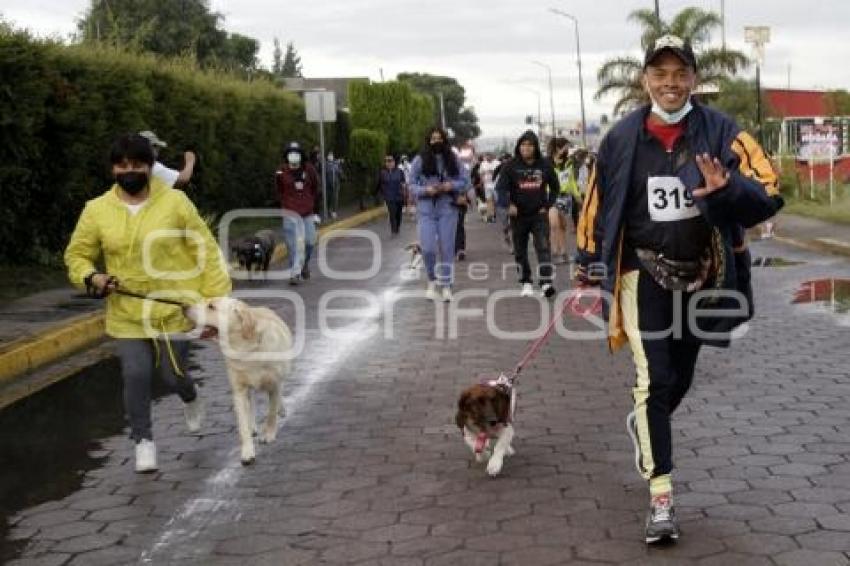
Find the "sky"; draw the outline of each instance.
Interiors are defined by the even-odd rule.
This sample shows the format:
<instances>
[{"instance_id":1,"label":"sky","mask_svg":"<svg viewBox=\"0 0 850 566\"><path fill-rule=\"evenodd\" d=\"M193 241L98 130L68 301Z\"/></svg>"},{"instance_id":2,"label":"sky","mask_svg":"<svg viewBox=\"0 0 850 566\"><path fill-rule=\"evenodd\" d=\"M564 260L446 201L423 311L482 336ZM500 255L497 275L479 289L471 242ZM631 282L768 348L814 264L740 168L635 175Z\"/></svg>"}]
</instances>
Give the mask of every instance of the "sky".
<instances>
[{"instance_id":1,"label":"sky","mask_svg":"<svg viewBox=\"0 0 850 566\"><path fill-rule=\"evenodd\" d=\"M210 8L225 15L224 28L259 39L261 64L271 66L273 38L296 43L306 77L357 76L390 80L401 72L425 72L455 77L467 90L467 103L475 108L485 137L512 137L525 129L524 116L537 113L539 94L544 122L550 120L550 98L546 69L531 62L538 61L551 67L556 121L570 124L581 117L573 22L548 11L551 6L572 14L579 22L587 122L597 121L602 114L610 114L614 98L595 99L596 71L605 60L622 55L640 56L638 27L626 19L630 11L640 8L654 8L651 0L209 0ZM744 41L744 25L770 25L772 39L766 47L762 78L764 86L786 88L790 77L791 88L850 88L850 41L846 41L846 26L850 19L850 0L726 0L726 44L750 54L750 48ZM66 37L75 30L75 20L84 13L91 0L0 0L0 14L5 20L40 35ZM660 0L661 18L668 18L689 5L720 12L721 0ZM739 76L752 79L754 71L751 67ZM720 44L719 32L713 43Z\"/></svg>"}]
</instances>

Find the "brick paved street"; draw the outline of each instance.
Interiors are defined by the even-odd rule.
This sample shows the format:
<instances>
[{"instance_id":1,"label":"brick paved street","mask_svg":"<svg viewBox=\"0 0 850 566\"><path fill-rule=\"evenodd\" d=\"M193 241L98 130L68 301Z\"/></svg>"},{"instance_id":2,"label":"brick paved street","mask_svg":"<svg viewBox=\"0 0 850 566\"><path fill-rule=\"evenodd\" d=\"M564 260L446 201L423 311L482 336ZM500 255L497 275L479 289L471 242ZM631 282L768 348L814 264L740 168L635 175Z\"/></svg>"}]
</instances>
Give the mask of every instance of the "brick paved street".
<instances>
[{"instance_id":1,"label":"brick paved street","mask_svg":"<svg viewBox=\"0 0 850 566\"><path fill-rule=\"evenodd\" d=\"M813 306L791 306L794 291L803 280L850 276L850 265L844 260L789 250L772 243L754 243L754 255L800 259L804 265L754 269L758 314L746 336L729 350L704 350L693 389L674 421L675 490L684 537L674 546L649 549L641 542L647 491L634 469L630 443L622 425L629 408L632 368L626 352L611 357L602 341L568 341L556 336L522 375L514 457L507 460L502 475L492 480L472 460L453 423L457 394L479 375L513 367L527 343L490 337L482 317L461 320L458 340L436 339L434 306L423 299L404 299L391 309L393 293L422 289L425 283L404 281L405 245L415 237L409 220L400 238L388 241L383 221L372 226L384 241L381 273L366 282L334 282L317 274L310 284L297 288L306 306L306 345L285 388L288 413L275 444L260 447L256 466L240 467L230 396L221 356L213 344L194 352L209 416L201 436L187 434L178 398L166 397L154 408L155 431L161 470L151 477L133 474L131 444L124 435L105 438L94 449L103 464L81 476L79 487L63 497L14 513L8 542L21 548L17 565L177 564L268 565L354 564L368 566L619 564L757 566L830 566L850 563L850 380L847 369L850 317ZM374 293L376 304L336 337L319 336L316 312L323 293L342 287ZM499 266L511 259L500 247L494 229L469 218L469 261L485 261L495 272L484 282L460 274L457 290L515 288L513 272L502 281ZM538 300L514 298L501 300L495 322L504 330L528 330L542 324ZM337 269L365 268L368 249L364 239L341 239L331 244L330 264ZM393 340L367 331L392 317ZM269 301L292 324L294 309L286 300ZM463 308L483 307L486 297L461 299ZM570 320L569 328L590 328L586 323ZM362 305L350 298L332 304Z\"/></svg>"}]
</instances>

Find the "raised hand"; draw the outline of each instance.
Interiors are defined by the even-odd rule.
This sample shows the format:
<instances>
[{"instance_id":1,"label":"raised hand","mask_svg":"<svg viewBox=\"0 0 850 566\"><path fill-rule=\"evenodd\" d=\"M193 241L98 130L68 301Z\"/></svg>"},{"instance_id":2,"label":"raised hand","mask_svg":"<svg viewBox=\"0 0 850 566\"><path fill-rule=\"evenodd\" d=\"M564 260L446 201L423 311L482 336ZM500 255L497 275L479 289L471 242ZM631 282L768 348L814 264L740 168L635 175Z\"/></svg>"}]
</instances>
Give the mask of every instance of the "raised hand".
<instances>
[{"instance_id":1,"label":"raised hand","mask_svg":"<svg viewBox=\"0 0 850 566\"><path fill-rule=\"evenodd\" d=\"M697 165L705 180L705 186L692 190L693 197L702 198L726 187L730 176L728 172L717 158L712 158L709 154L705 153L695 157Z\"/></svg>"}]
</instances>

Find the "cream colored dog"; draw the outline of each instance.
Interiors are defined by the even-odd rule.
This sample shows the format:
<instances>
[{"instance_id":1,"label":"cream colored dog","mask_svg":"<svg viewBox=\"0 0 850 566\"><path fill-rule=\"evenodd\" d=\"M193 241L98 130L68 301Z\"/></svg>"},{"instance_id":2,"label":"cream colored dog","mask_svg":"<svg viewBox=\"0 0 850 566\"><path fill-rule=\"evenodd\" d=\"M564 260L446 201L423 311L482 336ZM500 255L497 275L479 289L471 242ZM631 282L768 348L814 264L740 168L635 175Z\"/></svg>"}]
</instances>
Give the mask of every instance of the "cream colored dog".
<instances>
[{"instance_id":1,"label":"cream colored dog","mask_svg":"<svg viewBox=\"0 0 850 566\"><path fill-rule=\"evenodd\" d=\"M289 373L291 365L288 356L293 343L290 330L280 317L270 309L263 307L251 307L239 300L231 298L215 298L185 309L186 316L198 326L204 326L203 337L218 338L225 359L232 392L241 446L241 461L243 465L251 465L255 459L255 449L252 436L256 426L254 407L253 392L261 390L268 394L268 410L262 430L258 430L259 442L264 443L274 442L277 434L278 416L286 414L280 397L283 378Z\"/></svg>"}]
</instances>

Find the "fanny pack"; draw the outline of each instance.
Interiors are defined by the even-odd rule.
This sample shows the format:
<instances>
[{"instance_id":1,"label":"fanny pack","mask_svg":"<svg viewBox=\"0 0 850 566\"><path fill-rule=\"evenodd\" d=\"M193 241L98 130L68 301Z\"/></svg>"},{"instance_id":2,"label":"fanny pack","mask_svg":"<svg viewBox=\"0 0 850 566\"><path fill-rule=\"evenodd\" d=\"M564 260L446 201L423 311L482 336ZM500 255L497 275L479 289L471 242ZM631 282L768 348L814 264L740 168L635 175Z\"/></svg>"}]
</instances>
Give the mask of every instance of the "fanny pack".
<instances>
[{"instance_id":1,"label":"fanny pack","mask_svg":"<svg viewBox=\"0 0 850 566\"><path fill-rule=\"evenodd\" d=\"M701 289L712 272L713 254L710 246L698 260L674 260L667 258L662 254L651 250L638 248L636 252L641 263L644 268L663 289L670 291L694 292Z\"/></svg>"}]
</instances>

